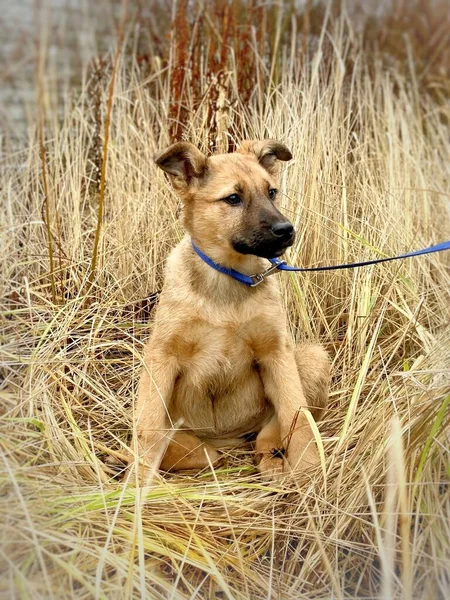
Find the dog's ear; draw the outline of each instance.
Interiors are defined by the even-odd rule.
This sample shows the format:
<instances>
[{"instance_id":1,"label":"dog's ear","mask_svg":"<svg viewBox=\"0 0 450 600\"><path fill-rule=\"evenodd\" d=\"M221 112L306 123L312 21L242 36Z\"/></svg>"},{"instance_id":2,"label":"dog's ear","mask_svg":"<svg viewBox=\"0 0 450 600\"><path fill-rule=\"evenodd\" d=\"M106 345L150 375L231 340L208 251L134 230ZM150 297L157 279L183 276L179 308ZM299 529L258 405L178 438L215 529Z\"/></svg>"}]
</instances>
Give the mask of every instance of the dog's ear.
<instances>
[{"instance_id":1,"label":"dog's ear","mask_svg":"<svg viewBox=\"0 0 450 600\"><path fill-rule=\"evenodd\" d=\"M206 169L206 157L192 144L188 142L179 142L170 146L155 156L155 163L170 176L173 184L177 187L189 186L195 178L201 177L204 173Z\"/></svg>"},{"instance_id":2,"label":"dog's ear","mask_svg":"<svg viewBox=\"0 0 450 600\"><path fill-rule=\"evenodd\" d=\"M257 158L262 167L266 169L269 173L273 175L277 173L277 161L288 161L292 159L292 154L288 148L283 144L275 140L266 139L268 140L248 140L244 141L237 151L244 154L254 154Z\"/></svg>"}]
</instances>

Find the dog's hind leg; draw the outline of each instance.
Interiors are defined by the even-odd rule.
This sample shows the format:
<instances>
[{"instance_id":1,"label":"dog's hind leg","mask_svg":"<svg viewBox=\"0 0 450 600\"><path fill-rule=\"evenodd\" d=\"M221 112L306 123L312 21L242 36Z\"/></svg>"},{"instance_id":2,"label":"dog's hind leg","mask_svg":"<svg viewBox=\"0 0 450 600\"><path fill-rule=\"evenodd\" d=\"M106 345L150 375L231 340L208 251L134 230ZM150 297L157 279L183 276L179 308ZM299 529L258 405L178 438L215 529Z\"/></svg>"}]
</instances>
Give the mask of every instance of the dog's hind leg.
<instances>
[{"instance_id":1,"label":"dog's hind leg","mask_svg":"<svg viewBox=\"0 0 450 600\"><path fill-rule=\"evenodd\" d=\"M167 448L161 463L161 469L165 471L175 471L191 469L201 469L217 462L221 455L211 446L203 442L193 433L184 431L176 431L171 440Z\"/></svg>"},{"instance_id":2,"label":"dog's hind leg","mask_svg":"<svg viewBox=\"0 0 450 600\"><path fill-rule=\"evenodd\" d=\"M328 354L322 346L314 344L298 344L295 349L295 358L304 394L308 405L315 420L318 421L323 417L327 406L330 380L330 368L331 364Z\"/></svg>"}]
</instances>

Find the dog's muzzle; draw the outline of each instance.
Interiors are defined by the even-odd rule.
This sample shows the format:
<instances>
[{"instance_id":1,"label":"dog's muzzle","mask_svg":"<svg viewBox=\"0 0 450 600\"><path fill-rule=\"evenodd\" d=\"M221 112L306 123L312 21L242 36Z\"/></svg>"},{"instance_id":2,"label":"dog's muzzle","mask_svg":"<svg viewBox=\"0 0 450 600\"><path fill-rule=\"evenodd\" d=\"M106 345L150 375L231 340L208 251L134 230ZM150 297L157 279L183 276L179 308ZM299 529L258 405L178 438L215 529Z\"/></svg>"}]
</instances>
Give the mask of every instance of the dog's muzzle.
<instances>
[{"instance_id":1,"label":"dog's muzzle","mask_svg":"<svg viewBox=\"0 0 450 600\"><path fill-rule=\"evenodd\" d=\"M271 227L264 232L258 231L252 236L241 239L237 239L233 240L232 245L235 250L242 254L251 254L267 259L280 256L295 242L295 232L293 227L289 222L289 228L287 225L282 228L275 228L275 233Z\"/></svg>"}]
</instances>

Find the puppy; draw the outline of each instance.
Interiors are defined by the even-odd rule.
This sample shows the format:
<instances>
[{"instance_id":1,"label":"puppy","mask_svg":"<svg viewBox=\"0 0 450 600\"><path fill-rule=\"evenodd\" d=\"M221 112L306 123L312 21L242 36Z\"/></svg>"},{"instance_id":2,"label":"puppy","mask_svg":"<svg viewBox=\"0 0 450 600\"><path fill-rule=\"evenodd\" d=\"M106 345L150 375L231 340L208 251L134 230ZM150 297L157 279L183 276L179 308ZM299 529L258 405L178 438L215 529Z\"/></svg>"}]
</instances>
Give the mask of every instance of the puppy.
<instances>
[{"instance_id":1,"label":"puppy","mask_svg":"<svg viewBox=\"0 0 450 600\"><path fill-rule=\"evenodd\" d=\"M329 359L323 348L316 345L294 345L289 334L276 275L266 278L256 286L249 286L212 267L197 254L196 247L215 264L245 275L253 275L264 271L270 266L266 259L282 255L295 239L294 227L277 208L277 173L279 161L288 161L293 157L287 147L275 140L245 141L236 152L205 157L193 144L182 142L172 145L156 157L156 164L167 173L176 192L184 204L184 222L187 234L171 253L167 262L164 285L156 312L153 333L145 349L145 366L140 380L135 412L136 424L132 447L145 475L158 470L200 469L219 460L218 449L250 433L256 433L255 458L259 471L271 478L288 471L301 471L317 464L318 456L313 434L305 412L308 407L316 417L326 407L330 375Z\"/></svg>"}]
</instances>

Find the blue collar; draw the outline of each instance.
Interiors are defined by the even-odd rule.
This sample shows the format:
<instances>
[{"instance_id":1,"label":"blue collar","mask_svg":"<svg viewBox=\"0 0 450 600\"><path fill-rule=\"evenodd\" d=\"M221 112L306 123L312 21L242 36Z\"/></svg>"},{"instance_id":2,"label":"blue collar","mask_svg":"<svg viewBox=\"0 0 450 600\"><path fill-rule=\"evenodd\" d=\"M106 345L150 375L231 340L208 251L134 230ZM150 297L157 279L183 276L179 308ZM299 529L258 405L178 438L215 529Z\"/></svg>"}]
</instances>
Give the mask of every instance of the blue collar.
<instances>
[{"instance_id":1,"label":"blue collar","mask_svg":"<svg viewBox=\"0 0 450 600\"><path fill-rule=\"evenodd\" d=\"M243 274L233 269L225 267L216 263L198 248L191 238L191 243L194 250L201 259L212 268L231 277L237 281L251 287L255 287L264 281L265 277L276 271L282 264L286 264L285 262L276 258L269 259L272 264L266 271L251 276Z\"/></svg>"},{"instance_id":2,"label":"blue collar","mask_svg":"<svg viewBox=\"0 0 450 600\"><path fill-rule=\"evenodd\" d=\"M271 265L268 269L260 273L251 276L243 274L233 269L222 266L216 263L199 249L191 238L192 247L199 257L207 264L214 269L231 277L239 282L251 287L255 287L264 281L266 277L272 274L278 270L294 272L307 272L326 271L355 268L380 263L438 252L446 250L450 250L450 240L437 245L392 257L387 257L361 262L328 266L314 267L296 267L288 266L285 261L277 258L268 259Z\"/></svg>"}]
</instances>

